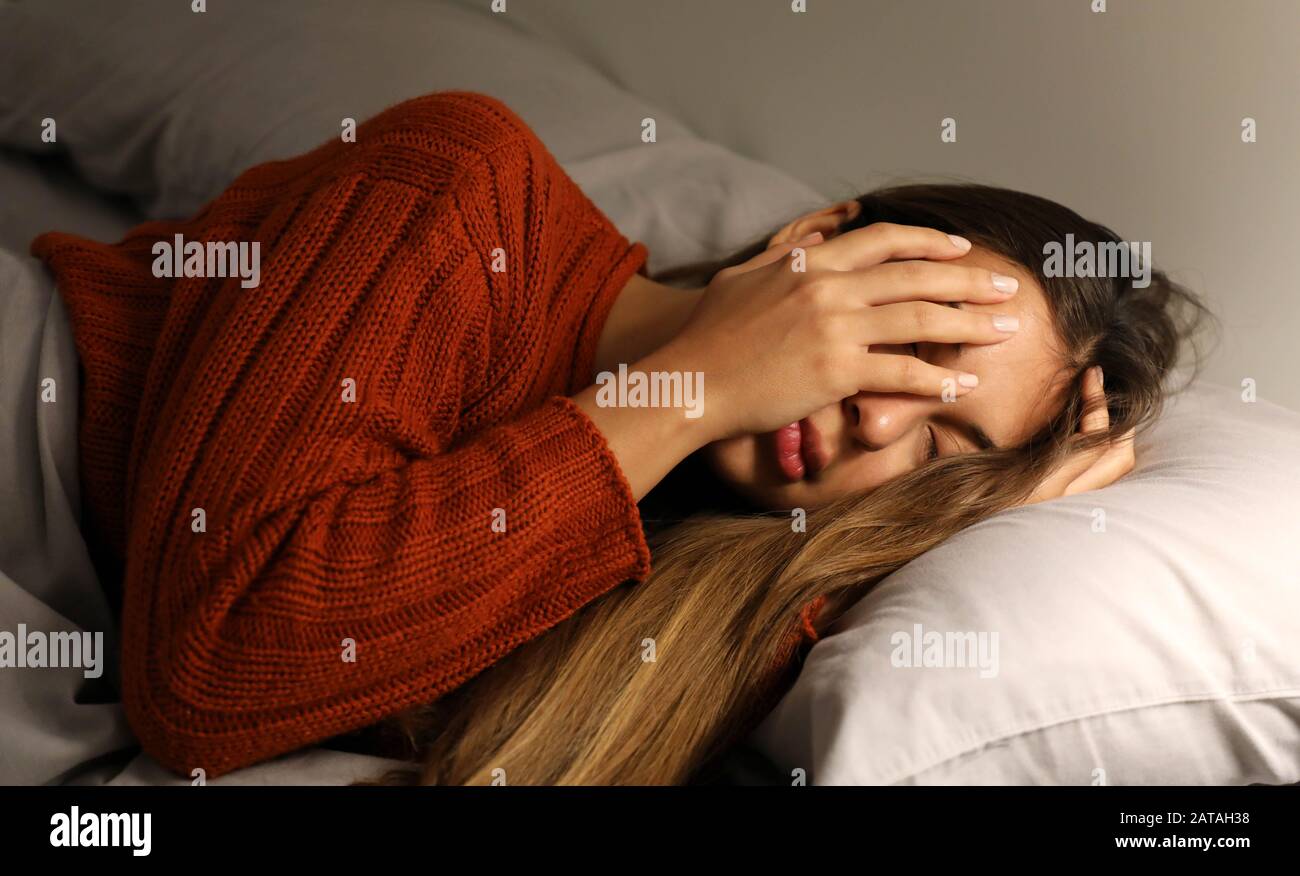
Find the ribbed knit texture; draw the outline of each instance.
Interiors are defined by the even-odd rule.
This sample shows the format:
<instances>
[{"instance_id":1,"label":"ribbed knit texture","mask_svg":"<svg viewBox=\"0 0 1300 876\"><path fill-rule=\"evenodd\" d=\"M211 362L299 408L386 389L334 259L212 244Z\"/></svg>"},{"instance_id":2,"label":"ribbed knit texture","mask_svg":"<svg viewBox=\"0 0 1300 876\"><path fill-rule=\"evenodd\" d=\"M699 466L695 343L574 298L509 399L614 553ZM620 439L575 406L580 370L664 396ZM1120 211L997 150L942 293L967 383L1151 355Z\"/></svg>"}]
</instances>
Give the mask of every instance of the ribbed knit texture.
<instances>
[{"instance_id":1,"label":"ribbed knit texture","mask_svg":"<svg viewBox=\"0 0 1300 876\"><path fill-rule=\"evenodd\" d=\"M591 383L595 343L615 296L647 258L644 246L629 243L579 190L529 128L503 104L480 94L446 92L404 102L359 127L355 143L331 142L301 157L251 168L192 220L144 224L113 246L52 232L35 239L31 251L49 264L68 307L83 368L80 440L86 525L99 569L122 578L123 696L129 720L147 752L181 774L200 767L213 776L377 721L404 708L434 700L614 586L647 576L650 560L632 493L599 431L566 397ZM185 241L261 242L261 285L242 289L239 278L156 278L152 245L180 233ZM506 271L492 272L495 249L504 250ZM191 529L198 508L206 514L206 532ZM497 508L504 510L505 533L492 530ZM343 401L348 378L355 382L355 403Z\"/></svg>"}]
</instances>

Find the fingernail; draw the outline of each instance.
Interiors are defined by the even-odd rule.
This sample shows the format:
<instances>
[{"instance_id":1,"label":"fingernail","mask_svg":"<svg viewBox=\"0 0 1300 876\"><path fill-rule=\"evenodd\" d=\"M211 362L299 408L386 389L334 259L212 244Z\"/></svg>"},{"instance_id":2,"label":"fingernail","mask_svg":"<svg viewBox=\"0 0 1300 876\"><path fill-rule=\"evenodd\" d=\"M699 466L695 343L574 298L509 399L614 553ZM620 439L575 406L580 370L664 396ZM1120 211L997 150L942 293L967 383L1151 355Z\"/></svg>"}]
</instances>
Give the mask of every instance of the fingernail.
<instances>
[{"instance_id":1,"label":"fingernail","mask_svg":"<svg viewBox=\"0 0 1300 876\"><path fill-rule=\"evenodd\" d=\"M992 318L993 327L999 331L1010 332L1017 331L1019 327L1019 319L1013 316L997 315Z\"/></svg>"},{"instance_id":2,"label":"fingernail","mask_svg":"<svg viewBox=\"0 0 1300 876\"><path fill-rule=\"evenodd\" d=\"M960 236L949 234L948 237L955 247L964 252L970 250L972 245L968 239Z\"/></svg>"},{"instance_id":3,"label":"fingernail","mask_svg":"<svg viewBox=\"0 0 1300 876\"><path fill-rule=\"evenodd\" d=\"M813 232L800 240L795 244L798 246L821 242L822 238L821 232Z\"/></svg>"},{"instance_id":4,"label":"fingernail","mask_svg":"<svg viewBox=\"0 0 1300 876\"><path fill-rule=\"evenodd\" d=\"M1098 382L1100 387L1104 388L1104 372L1100 366L1095 366L1096 368Z\"/></svg>"},{"instance_id":5,"label":"fingernail","mask_svg":"<svg viewBox=\"0 0 1300 876\"><path fill-rule=\"evenodd\" d=\"M968 373L960 373L957 379L959 384L966 387L974 387L978 385L979 379L976 374Z\"/></svg>"},{"instance_id":6,"label":"fingernail","mask_svg":"<svg viewBox=\"0 0 1300 876\"><path fill-rule=\"evenodd\" d=\"M1017 291L1019 284L1017 279L1010 276L994 273L992 276L992 284L996 290L1005 294L1011 294Z\"/></svg>"}]
</instances>

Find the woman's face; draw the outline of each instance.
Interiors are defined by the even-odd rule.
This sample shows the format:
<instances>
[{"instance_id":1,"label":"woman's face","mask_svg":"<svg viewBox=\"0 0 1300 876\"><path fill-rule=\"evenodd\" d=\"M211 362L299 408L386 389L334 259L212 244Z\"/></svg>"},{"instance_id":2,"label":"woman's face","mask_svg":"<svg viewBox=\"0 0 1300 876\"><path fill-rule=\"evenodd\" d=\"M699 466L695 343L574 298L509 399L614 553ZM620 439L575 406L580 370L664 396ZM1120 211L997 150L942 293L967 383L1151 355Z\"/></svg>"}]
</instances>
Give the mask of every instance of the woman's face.
<instances>
[{"instance_id":1,"label":"woman's face","mask_svg":"<svg viewBox=\"0 0 1300 876\"><path fill-rule=\"evenodd\" d=\"M990 345L918 344L916 355L931 363L977 374L980 382L977 389L951 401L921 396L864 392L813 413L799 423L797 439L791 430L782 439L788 449L796 439L800 464L782 466L778 457L778 433L742 436L713 443L703 450L715 473L738 492L763 508L814 508L847 494L866 491L918 467L932 455L943 456L1021 444L1045 425L1062 406L1067 380L1044 293L1032 275L1022 267L977 247L954 263L985 268L1016 277L1020 282L1018 293L1005 303L994 305L960 304L962 308L1018 316L1021 328L1008 340ZM908 346L878 345L870 352L903 355L912 353Z\"/></svg>"}]
</instances>

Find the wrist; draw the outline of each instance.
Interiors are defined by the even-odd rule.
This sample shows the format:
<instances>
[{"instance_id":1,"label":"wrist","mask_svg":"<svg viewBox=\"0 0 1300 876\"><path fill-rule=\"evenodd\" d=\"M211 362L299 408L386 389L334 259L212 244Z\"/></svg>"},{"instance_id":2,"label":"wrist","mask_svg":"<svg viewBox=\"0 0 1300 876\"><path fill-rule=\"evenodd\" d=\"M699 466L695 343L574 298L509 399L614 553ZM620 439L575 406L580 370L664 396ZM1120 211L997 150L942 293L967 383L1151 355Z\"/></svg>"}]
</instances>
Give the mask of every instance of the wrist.
<instances>
[{"instance_id":1,"label":"wrist","mask_svg":"<svg viewBox=\"0 0 1300 876\"><path fill-rule=\"evenodd\" d=\"M626 382L633 374L646 373L642 362L629 366L614 366L618 371L600 373L596 384L587 388L571 399L588 417L604 437L638 501L674 467L710 440L703 424L704 416L687 418L683 409L647 406Z\"/></svg>"},{"instance_id":2,"label":"wrist","mask_svg":"<svg viewBox=\"0 0 1300 876\"><path fill-rule=\"evenodd\" d=\"M729 428L727 411L721 385L708 379L717 375L707 367L703 357L695 355L687 345L673 341L629 366L628 375L637 374L644 386L656 389L658 405L667 416L664 421L691 452L727 436Z\"/></svg>"}]
</instances>

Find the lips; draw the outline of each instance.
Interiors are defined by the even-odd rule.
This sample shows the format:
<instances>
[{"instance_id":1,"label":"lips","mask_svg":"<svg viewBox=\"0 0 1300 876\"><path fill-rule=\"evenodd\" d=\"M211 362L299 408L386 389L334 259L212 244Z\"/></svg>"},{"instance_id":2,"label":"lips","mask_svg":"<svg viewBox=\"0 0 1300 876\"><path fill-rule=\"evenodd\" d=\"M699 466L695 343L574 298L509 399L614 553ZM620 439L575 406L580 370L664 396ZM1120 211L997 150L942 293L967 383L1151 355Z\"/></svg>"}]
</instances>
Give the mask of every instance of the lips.
<instances>
[{"instance_id":1,"label":"lips","mask_svg":"<svg viewBox=\"0 0 1300 876\"><path fill-rule=\"evenodd\" d=\"M784 477L792 483L812 476L823 469L829 462L820 435L809 419L806 418L774 432L778 468Z\"/></svg>"}]
</instances>

